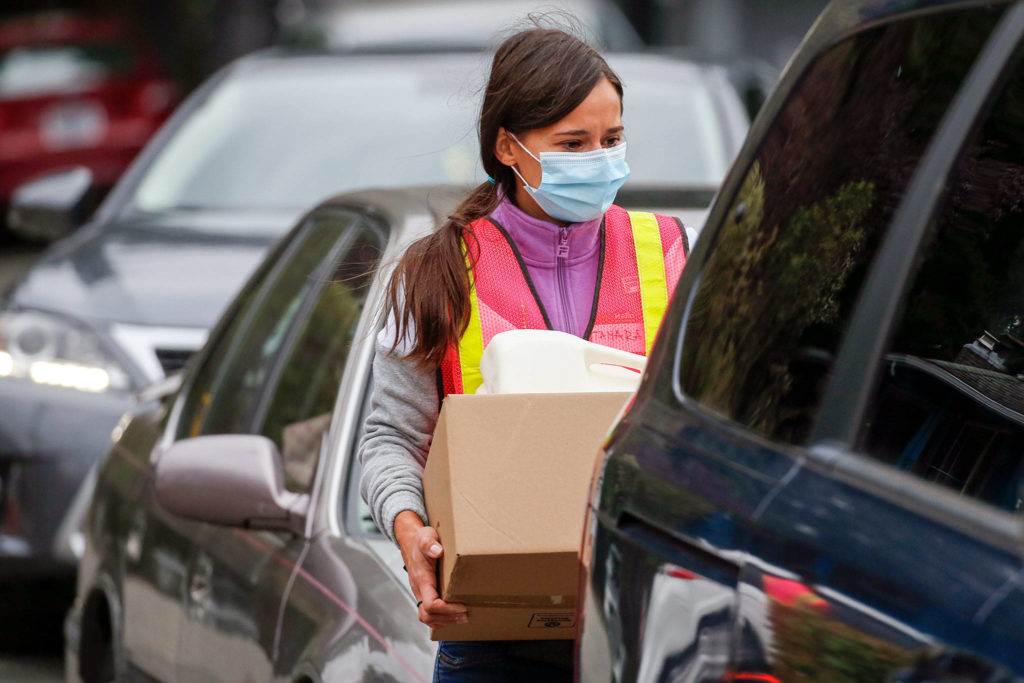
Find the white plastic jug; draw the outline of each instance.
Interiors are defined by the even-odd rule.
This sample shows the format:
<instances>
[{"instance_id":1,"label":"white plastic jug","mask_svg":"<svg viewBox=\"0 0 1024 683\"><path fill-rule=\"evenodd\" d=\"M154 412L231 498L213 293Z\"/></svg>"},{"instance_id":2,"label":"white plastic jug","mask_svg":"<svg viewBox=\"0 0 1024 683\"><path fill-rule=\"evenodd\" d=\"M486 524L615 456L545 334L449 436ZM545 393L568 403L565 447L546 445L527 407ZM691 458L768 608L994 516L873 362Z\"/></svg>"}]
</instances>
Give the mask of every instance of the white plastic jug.
<instances>
[{"instance_id":1,"label":"white plastic jug","mask_svg":"<svg viewBox=\"0 0 1024 683\"><path fill-rule=\"evenodd\" d=\"M545 330L514 330L496 334L484 350L480 365L483 383L476 393L565 393L588 392L634 392L639 385L646 362L646 357L593 343L567 333Z\"/></svg>"}]
</instances>

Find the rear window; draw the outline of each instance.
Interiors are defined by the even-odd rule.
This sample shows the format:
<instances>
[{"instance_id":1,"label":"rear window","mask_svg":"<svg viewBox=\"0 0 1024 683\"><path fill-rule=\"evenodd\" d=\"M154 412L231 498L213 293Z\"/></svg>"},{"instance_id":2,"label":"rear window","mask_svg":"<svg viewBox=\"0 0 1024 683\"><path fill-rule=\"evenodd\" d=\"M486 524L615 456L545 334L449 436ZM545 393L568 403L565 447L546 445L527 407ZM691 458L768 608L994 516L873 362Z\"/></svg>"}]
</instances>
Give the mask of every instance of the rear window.
<instances>
[{"instance_id":1,"label":"rear window","mask_svg":"<svg viewBox=\"0 0 1024 683\"><path fill-rule=\"evenodd\" d=\"M106 43L74 45L38 45L17 47L0 54L0 98L9 98L75 91L87 88L131 71L134 60L133 51L128 46Z\"/></svg>"},{"instance_id":2,"label":"rear window","mask_svg":"<svg viewBox=\"0 0 1024 683\"><path fill-rule=\"evenodd\" d=\"M422 67L386 57L356 61L310 60L294 64L267 63L223 82L175 133L142 178L134 199L135 208L147 212L220 209L301 209L336 193L371 187L481 183L486 177L480 165L476 122L488 67L486 55L478 59L454 62L421 58ZM709 87L695 68L672 65L646 73L641 64L622 74L627 88L624 118L632 174L628 186L718 185L732 158L731 133L724 130Z\"/></svg>"}]
</instances>

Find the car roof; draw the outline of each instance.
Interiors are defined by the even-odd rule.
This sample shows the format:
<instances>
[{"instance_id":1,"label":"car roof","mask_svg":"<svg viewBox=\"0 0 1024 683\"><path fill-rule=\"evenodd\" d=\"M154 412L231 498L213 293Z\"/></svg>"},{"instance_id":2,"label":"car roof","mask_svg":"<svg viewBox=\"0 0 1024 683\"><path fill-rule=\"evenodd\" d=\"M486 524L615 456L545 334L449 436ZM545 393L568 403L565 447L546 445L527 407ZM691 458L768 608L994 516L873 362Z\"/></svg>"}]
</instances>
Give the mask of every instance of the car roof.
<instances>
[{"instance_id":1,"label":"car roof","mask_svg":"<svg viewBox=\"0 0 1024 683\"><path fill-rule=\"evenodd\" d=\"M305 52L282 48L271 48L250 54L237 60L232 67L235 72L244 74L267 70L294 70L324 68L392 68L428 70L446 66L466 68L480 67L489 71L493 53L485 51L439 51L384 53L336 53L324 51ZM708 60L699 60L668 52L624 52L605 54L605 58L614 69L627 68L638 73L645 73L652 69L691 69L695 71L719 67L718 63Z\"/></svg>"},{"instance_id":2,"label":"car roof","mask_svg":"<svg viewBox=\"0 0 1024 683\"><path fill-rule=\"evenodd\" d=\"M404 244L428 232L455 208L469 193L471 187L455 185L431 185L394 188L362 190L340 194L322 201L312 210L311 214L335 210L357 210L384 221L391 226L393 241L400 250Z\"/></svg>"},{"instance_id":3,"label":"car roof","mask_svg":"<svg viewBox=\"0 0 1024 683\"><path fill-rule=\"evenodd\" d=\"M478 0L373 0L341 4L313 13L305 25L323 32L324 47L337 50L396 50L477 49L489 45L494 46L505 36L519 28L530 26L530 14L553 14L550 24L556 26L578 20L595 39L615 44L609 46L619 49L633 49L643 45L639 35L619 9L610 0L561 0L557 6L544 0L493 0L483 3Z\"/></svg>"},{"instance_id":4,"label":"car roof","mask_svg":"<svg viewBox=\"0 0 1024 683\"><path fill-rule=\"evenodd\" d=\"M832 0L824 9L805 40L811 42L832 39L850 31L875 22L894 19L900 16L928 11L949 10L979 5L1008 4L1012 0Z\"/></svg>"},{"instance_id":5,"label":"car roof","mask_svg":"<svg viewBox=\"0 0 1024 683\"><path fill-rule=\"evenodd\" d=\"M955 11L972 7L999 5L1007 5L1013 0L831 0L806 35L783 72L776 86L752 123L745 144L738 154L741 159L751 154L750 146L762 139L774 119L811 63L821 54L846 38L873 26L918 14L945 11Z\"/></svg>"},{"instance_id":6,"label":"car roof","mask_svg":"<svg viewBox=\"0 0 1024 683\"><path fill-rule=\"evenodd\" d=\"M336 74L348 71L380 72L383 79L390 73L417 74L429 83L434 75L444 81L443 74L464 74L469 78L465 87L483 89L490 69L493 52L357 53L302 52L281 48L270 48L240 58L226 68L222 75L227 79L258 79L264 76L278 78L283 74ZM674 83L705 81L709 88L728 86L725 71L719 64L697 61L669 53L644 52L604 54L612 69L616 71L625 83L627 101L630 81L648 83L670 79ZM471 89L467 94L475 94Z\"/></svg>"}]
</instances>

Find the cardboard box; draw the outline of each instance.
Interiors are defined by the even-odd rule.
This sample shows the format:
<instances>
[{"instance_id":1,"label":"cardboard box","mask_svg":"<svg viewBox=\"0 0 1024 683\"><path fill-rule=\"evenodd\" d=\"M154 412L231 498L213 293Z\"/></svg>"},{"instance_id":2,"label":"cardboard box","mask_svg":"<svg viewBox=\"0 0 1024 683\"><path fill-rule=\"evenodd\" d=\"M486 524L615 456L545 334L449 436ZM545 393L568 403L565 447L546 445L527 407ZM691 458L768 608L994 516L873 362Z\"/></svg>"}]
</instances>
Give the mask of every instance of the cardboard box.
<instances>
[{"instance_id":1,"label":"cardboard box","mask_svg":"<svg viewBox=\"0 0 1024 683\"><path fill-rule=\"evenodd\" d=\"M631 395L627 393L452 395L444 400L423 477L428 515L445 549L439 572L440 593L445 601L466 603L469 608L469 622L432 631L433 640L497 640L574 639L576 632L576 596L579 578L578 559L590 481L598 455L614 421Z\"/></svg>"}]
</instances>

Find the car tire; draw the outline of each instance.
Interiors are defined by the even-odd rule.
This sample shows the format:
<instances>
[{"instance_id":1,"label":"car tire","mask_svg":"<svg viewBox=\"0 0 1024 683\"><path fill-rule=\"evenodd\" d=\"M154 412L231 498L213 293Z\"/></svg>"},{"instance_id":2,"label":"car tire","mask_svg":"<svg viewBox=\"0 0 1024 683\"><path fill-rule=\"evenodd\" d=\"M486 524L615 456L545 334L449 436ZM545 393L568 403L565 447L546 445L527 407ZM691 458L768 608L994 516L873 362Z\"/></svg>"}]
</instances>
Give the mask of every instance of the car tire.
<instances>
[{"instance_id":1,"label":"car tire","mask_svg":"<svg viewBox=\"0 0 1024 683\"><path fill-rule=\"evenodd\" d=\"M113 626L110 619L110 609L101 593L94 593L87 602L82 623L81 639L79 643L78 673L83 683L108 683L118 679Z\"/></svg>"},{"instance_id":2,"label":"car tire","mask_svg":"<svg viewBox=\"0 0 1024 683\"><path fill-rule=\"evenodd\" d=\"M112 644L108 643L99 660L94 680L87 683L108 683L116 681L116 674L114 653Z\"/></svg>"}]
</instances>

